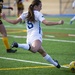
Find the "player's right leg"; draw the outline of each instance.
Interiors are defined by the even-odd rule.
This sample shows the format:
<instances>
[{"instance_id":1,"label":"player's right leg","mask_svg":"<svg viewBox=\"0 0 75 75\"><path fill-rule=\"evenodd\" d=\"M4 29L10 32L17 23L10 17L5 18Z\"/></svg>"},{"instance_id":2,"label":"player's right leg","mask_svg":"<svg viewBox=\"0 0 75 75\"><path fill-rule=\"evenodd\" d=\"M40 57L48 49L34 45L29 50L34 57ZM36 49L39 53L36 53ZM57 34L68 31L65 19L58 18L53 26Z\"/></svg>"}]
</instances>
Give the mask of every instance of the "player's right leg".
<instances>
[{"instance_id":1,"label":"player's right leg","mask_svg":"<svg viewBox=\"0 0 75 75\"><path fill-rule=\"evenodd\" d=\"M70 24L72 24L75 19L75 16L70 20Z\"/></svg>"},{"instance_id":2,"label":"player's right leg","mask_svg":"<svg viewBox=\"0 0 75 75\"><path fill-rule=\"evenodd\" d=\"M46 60L58 68L60 68L61 67L57 60L52 59L52 58L49 54L48 55L42 47L41 47L38 52L43 56L45 60Z\"/></svg>"}]
</instances>

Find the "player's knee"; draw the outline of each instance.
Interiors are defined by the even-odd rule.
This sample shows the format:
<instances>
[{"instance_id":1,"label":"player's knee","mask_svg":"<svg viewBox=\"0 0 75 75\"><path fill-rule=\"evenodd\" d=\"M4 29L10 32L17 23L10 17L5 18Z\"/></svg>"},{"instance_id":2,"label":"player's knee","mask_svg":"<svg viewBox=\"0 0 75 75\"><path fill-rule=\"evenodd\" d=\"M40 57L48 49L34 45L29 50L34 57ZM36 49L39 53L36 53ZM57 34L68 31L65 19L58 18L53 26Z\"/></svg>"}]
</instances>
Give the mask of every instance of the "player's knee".
<instances>
[{"instance_id":1,"label":"player's knee","mask_svg":"<svg viewBox=\"0 0 75 75\"><path fill-rule=\"evenodd\" d=\"M33 49L33 53L36 53L38 51L34 50Z\"/></svg>"},{"instance_id":2,"label":"player's knee","mask_svg":"<svg viewBox=\"0 0 75 75\"><path fill-rule=\"evenodd\" d=\"M31 51L34 53L35 53L39 50L35 47L31 47Z\"/></svg>"}]
</instances>

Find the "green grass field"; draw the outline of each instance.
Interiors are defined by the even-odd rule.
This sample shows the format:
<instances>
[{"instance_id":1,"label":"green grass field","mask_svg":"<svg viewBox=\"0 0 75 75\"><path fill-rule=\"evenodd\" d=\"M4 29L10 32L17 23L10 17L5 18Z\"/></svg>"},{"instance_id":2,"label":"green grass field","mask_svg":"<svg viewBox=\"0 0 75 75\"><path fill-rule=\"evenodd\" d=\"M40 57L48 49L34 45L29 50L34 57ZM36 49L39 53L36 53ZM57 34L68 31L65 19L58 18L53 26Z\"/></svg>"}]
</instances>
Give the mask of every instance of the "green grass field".
<instances>
[{"instance_id":1,"label":"green grass field","mask_svg":"<svg viewBox=\"0 0 75 75\"><path fill-rule=\"evenodd\" d=\"M45 60L44 60L42 56L38 53L35 54L25 50L18 48L16 53L7 53L5 49L5 47L2 41L2 37L0 35L0 75L75 75L75 73L72 73L68 67L70 62L75 60L75 23L74 21L72 25L69 24L69 22L71 18L67 17L69 18L60 17L62 18L58 17L59 18L55 17L50 17L52 18L45 17L49 20L53 21L57 21L61 19L63 19L65 21L63 25L51 26L46 26L42 24L41 24L43 31L43 41L42 45L45 49L48 54L52 56L51 57L54 59L57 59L61 65L62 67L59 69L53 66ZM7 30L9 42L10 44L11 45L13 41L15 41L19 43L26 43L26 37L25 39L26 33L26 29L24 24L21 24L13 25L4 21L3 21ZM9 18L11 18L10 16Z\"/></svg>"}]
</instances>

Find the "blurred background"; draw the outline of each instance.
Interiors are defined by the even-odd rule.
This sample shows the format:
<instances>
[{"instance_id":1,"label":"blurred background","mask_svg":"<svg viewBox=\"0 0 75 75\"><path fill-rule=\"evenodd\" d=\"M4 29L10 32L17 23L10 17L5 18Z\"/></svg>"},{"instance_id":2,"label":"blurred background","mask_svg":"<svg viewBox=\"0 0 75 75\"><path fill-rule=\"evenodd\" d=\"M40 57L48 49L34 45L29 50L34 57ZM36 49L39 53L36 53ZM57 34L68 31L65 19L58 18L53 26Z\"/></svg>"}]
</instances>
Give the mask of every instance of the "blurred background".
<instances>
[{"instance_id":1,"label":"blurred background","mask_svg":"<svg viewBox=\"0 0 75 75\"><path fill-rule=\"evenodd\" d=\"M43 4L41 12L44 14L53 15L65 15L63 14L70 15L74 15L75 13L75 9L72 9L72 4L73 0L41 0L42 2L42 6ZM4 5L12 6L14 9L13 11L9 10L7 10L3 9L3 13L4 12L9 16L16 16L17 12L17 6L14 6L14 0L4 0ZM23 5L24 3L24 11L27 11L28 9L28 7L32 1L33 0L26 0L28 1L24 0Z\"/></svg>"}]
</instances>

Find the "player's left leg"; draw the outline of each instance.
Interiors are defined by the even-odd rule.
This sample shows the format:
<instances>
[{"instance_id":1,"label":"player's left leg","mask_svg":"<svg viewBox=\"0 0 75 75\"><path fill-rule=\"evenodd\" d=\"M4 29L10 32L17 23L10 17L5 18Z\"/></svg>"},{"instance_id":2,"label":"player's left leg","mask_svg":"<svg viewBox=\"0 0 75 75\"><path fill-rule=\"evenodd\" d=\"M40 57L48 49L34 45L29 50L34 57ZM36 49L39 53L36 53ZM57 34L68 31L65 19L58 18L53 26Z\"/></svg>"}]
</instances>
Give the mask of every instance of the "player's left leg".
<instances>
[{"instance_id":1,"label":"player's left leg","mask_svg":"<svg viewBox=\"0 0 75 75\"><path fill-rule=\"evenodd\" d=\"M13 42L11 47L14 48L14 47L17 48L21 48L25 50L29 50L30 49L30 45L28 44L20 44L16 42Z\"/></svg>"},{"instance_id":2,"label":"player's left leg","mask_svg":"<svg viewBox=\"0 0 75 75\"><path fill-rule=\"evenodd\" d=\"M6 51L9 53L15 53L16 51L17 50L12 50L10 47L7 36L7 33L5 28L1 20L0 21L0 32L2 35L2 39L4 44L6 48Z\"/></svg>"}]
</instances>

